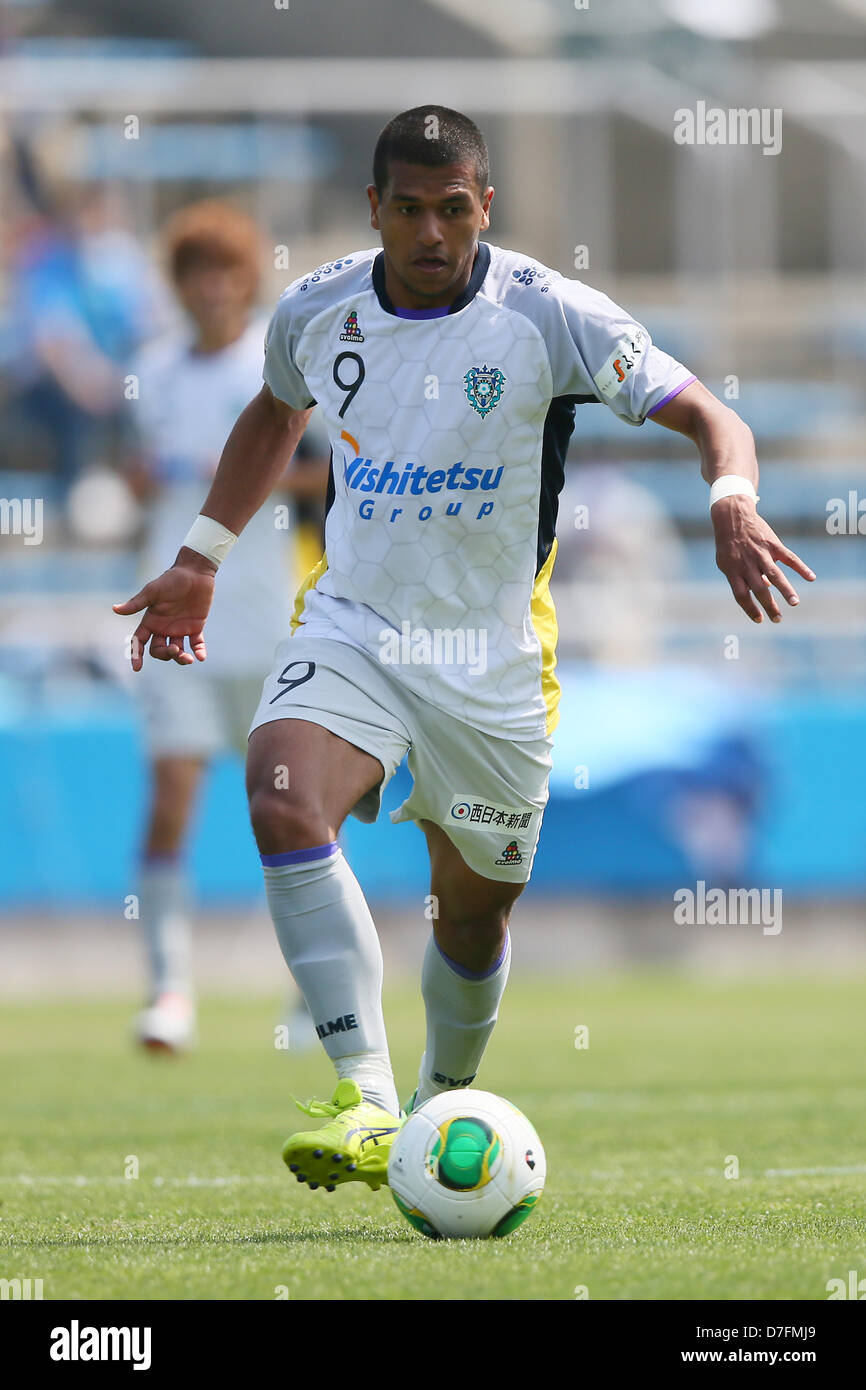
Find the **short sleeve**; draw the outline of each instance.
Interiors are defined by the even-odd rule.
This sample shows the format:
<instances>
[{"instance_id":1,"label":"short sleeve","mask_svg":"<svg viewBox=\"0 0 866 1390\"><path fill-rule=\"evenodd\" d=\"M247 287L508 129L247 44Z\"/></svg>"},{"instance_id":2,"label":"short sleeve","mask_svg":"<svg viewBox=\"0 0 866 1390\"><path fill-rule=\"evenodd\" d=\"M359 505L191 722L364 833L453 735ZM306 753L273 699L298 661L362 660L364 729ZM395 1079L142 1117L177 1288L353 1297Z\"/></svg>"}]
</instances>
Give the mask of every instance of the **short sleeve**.
<instances>
[{"instance_id":1,"label":"short sleeve","mask_svg":"<svg viewBox=\"0 0 866 1390\"><path fill-rule=\"evenodd\" d=\"M637 426L697 378L683 364L653 344L649 331L608 297L578 281L561 279L556 287L559 313L551 353L555 395L594 395L625 422Z\"/></svg>"},{"instance_id":2,"label":"short sleeve","mask_svg":"<svg viewBox=\"0 0 866 1390\"><path fill-rule=\"evenodd\" d=\"M303 410L315 403L294 358L297 335L297 326L293 324L291 291L287 291L278 303L265 333L263 379L274 395L294 409Z\"/></svg>"}]
</instances>

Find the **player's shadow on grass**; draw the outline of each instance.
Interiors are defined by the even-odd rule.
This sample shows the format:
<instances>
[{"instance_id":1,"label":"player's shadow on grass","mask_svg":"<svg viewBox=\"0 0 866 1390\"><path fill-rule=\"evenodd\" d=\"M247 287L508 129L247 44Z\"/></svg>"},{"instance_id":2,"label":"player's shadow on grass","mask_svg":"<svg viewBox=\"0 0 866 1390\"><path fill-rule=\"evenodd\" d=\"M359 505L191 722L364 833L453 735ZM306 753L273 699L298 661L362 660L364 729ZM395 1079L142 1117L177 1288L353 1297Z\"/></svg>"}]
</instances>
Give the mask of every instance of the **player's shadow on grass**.
<instances>
[{"instance_id":1,"label":"player's shadow on grass","mask_svg":"<svg viewBox=\"0 0 866 1390\"><path fill-rule=\"evenodd\" d=\"M356 1244L360 1242L383 1245L418 1243L410 1229L404 1232L399 1228L378 1230L347 1226L337 1230L319 1227L297 1230L271 1231L208 1237L193 1240L181 1237L161 1237L147 1232L137 1236L126 1233L111 1235L88 1234L48 1237L30 1240L7 1240L6 1247L32 1250L95 1247L112 1250L125 1246L133 1248L147 1246L154 1246L168 1249L178 1244L186 1248L198 1247L202 1249L207 1247L273 1245L285 1246L332 1241Z\"/></svg>"},{"instance_id":2,"label":"player's shadow on grass","mask_svg":"<svg viewBox=\"0 0 866 1390\"><path fill-rule=\"evenodd\" d=\"M281 1232L264 1232L251 1235L238 1235L227 1239L224 1243L235 1245L288 1245L334 1241L355 1244L360 1241L379 1245L404 1244L417 1244L417 1240L411 1230L404 1232L398 1228L391 1230L367 1230L347 1226L338 1230L319 1227L295 1231L289 1230Z\"/></svg>"}]
</instances>

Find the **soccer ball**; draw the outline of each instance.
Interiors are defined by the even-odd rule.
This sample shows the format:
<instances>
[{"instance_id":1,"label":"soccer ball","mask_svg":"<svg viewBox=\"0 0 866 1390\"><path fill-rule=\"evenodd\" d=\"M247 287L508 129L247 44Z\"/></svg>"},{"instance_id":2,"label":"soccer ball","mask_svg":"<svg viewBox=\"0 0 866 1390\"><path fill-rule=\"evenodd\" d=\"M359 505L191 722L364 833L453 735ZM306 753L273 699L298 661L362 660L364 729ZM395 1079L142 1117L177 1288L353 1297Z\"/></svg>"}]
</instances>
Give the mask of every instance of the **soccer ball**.
<instances>
[{"instance_id":1,"label":"soccer ball","mask_svg":"<svg viewBox=\"0 0 866 1390\"><path fill-rule=\"evenodd\" d=\"M518 1109L496 1094L472 1089L458 1089L439 1094L411 1114L392 1144L388 1166L388 1184L399 1210L417 1230L432 1238L505 1236L514 1230L530 1215L543 1191L546 1174L546 1156L535 1129Z\"/></svg>"}]
</instances>

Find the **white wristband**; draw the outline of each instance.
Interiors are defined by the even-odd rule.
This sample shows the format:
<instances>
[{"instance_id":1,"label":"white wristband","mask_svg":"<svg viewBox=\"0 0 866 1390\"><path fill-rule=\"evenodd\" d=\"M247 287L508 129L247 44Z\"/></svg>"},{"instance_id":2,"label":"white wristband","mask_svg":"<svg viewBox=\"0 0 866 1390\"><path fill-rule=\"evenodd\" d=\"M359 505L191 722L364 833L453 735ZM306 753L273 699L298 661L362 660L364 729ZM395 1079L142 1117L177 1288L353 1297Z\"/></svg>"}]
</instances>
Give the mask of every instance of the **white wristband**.
<instances>
[{"instance_id":1,"label":"white wristband","mask_svg":"<svg viewBox=\"0 0 866 1390\"><path fill-rule=\"evenodd\" d=\"M735 495L746 495L756 502L760 500L750 479L737 475L724 475L714 481L710 490L710 509L718 500Z\"/></svg>"},{"instance_id":2,"label":"white wristband","mask_svg":"<svg viewBox=\"0 0 866 1390\"><path fill-rule=\"evenodd\" d=\"M200 514L195 520L181 545L195 550L219 566L237 540L237 536L221 524L211 518Z\"/></svg>"}]
</instances>

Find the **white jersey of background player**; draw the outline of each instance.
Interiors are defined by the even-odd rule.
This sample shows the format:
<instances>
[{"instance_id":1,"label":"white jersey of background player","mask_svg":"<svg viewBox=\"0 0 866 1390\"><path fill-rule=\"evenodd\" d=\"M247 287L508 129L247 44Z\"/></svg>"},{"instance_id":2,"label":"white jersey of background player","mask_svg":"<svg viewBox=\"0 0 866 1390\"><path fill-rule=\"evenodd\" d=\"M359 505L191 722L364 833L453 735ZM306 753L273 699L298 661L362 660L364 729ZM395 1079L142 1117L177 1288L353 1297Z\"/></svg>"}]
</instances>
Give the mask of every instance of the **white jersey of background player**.
<instances>
[{"instance_id":1,"label":"white jersey of background player","mask_svg":"<svg viewBox=\"0 0 866 1390\"><path fill-rule=\"evenodd\" d=\"M442 107L419 107L393 118L378 139L368 197L384 250L349 254L290 286L269 327L263 390L237 421L206 504L174 566L116 610L145 613L135 634L158 659L187 664L206 655L202 631L220 558L273 485L275 445L303 426L305 408L318 401L334 449L324 556L299 599L294 634L282 644L252 725L247 764L250 807L278 939L340 1078L332 1100L308 1108L328 1123L290 1136L282 1155L298 1180L331 1188L348 1178L380 1186L400 1117L381 1008L382 959L371 914L334 837L346 815L375 816L384 782L407 754L414 789L394 818L415 820L427 837L435 911L422 976L428 1037L411 1106L474 1079L498 1012L509 969L508 914L530 873L546 797L557 692L553 668L555 621L547 592L564 451L574 407L582 400L602 401L633 425L653 417L695 440L707 480L738 473L736 490L712 507L719 562L747 614L779 616L769 583L797 602L777 559L812 577L754 510L756 463L751 431L678 363L654 347L646 330L604 296L518 255L480 244L493 197L483 137L468 118ZM462 634L463 650L445 651L443 632ZM275 789L274 768L289 766L289 787Z\"/></svg>"},{"instance_id":2,"label":"white jersey of background player","mask_svg":"<svg viewBox=\"0 0 866 1390\"><path fill-rule=\"evenodd\" d=\"M140 919L147 948L149 1006L136 1022L139 1039L150 1047L179 1048L192 1042L194 1025L188 899L183 851L190 815L202 773L213 756L232 750L244 755L249 721L278 641L284 634L290 609L286 591L293 578L293 504L285 492L253 517L237 549L237 561L213 606L214 659L181 680L169 668L151 662L139 687L151 777L151 795L140 882ZM201 506L213 479L225 441L238 414L261 378L265 321L250 310L259 278L258 232L252 222L231 205L208 201L184 207L170 222L164 234L170 274L189 323L144 349L132 366L139 390L129 409L136 443L129 476L146 507L147 522L140 566L145 575L169 566L184 537L187 516Z\"/></svg>"}]
</instances>

